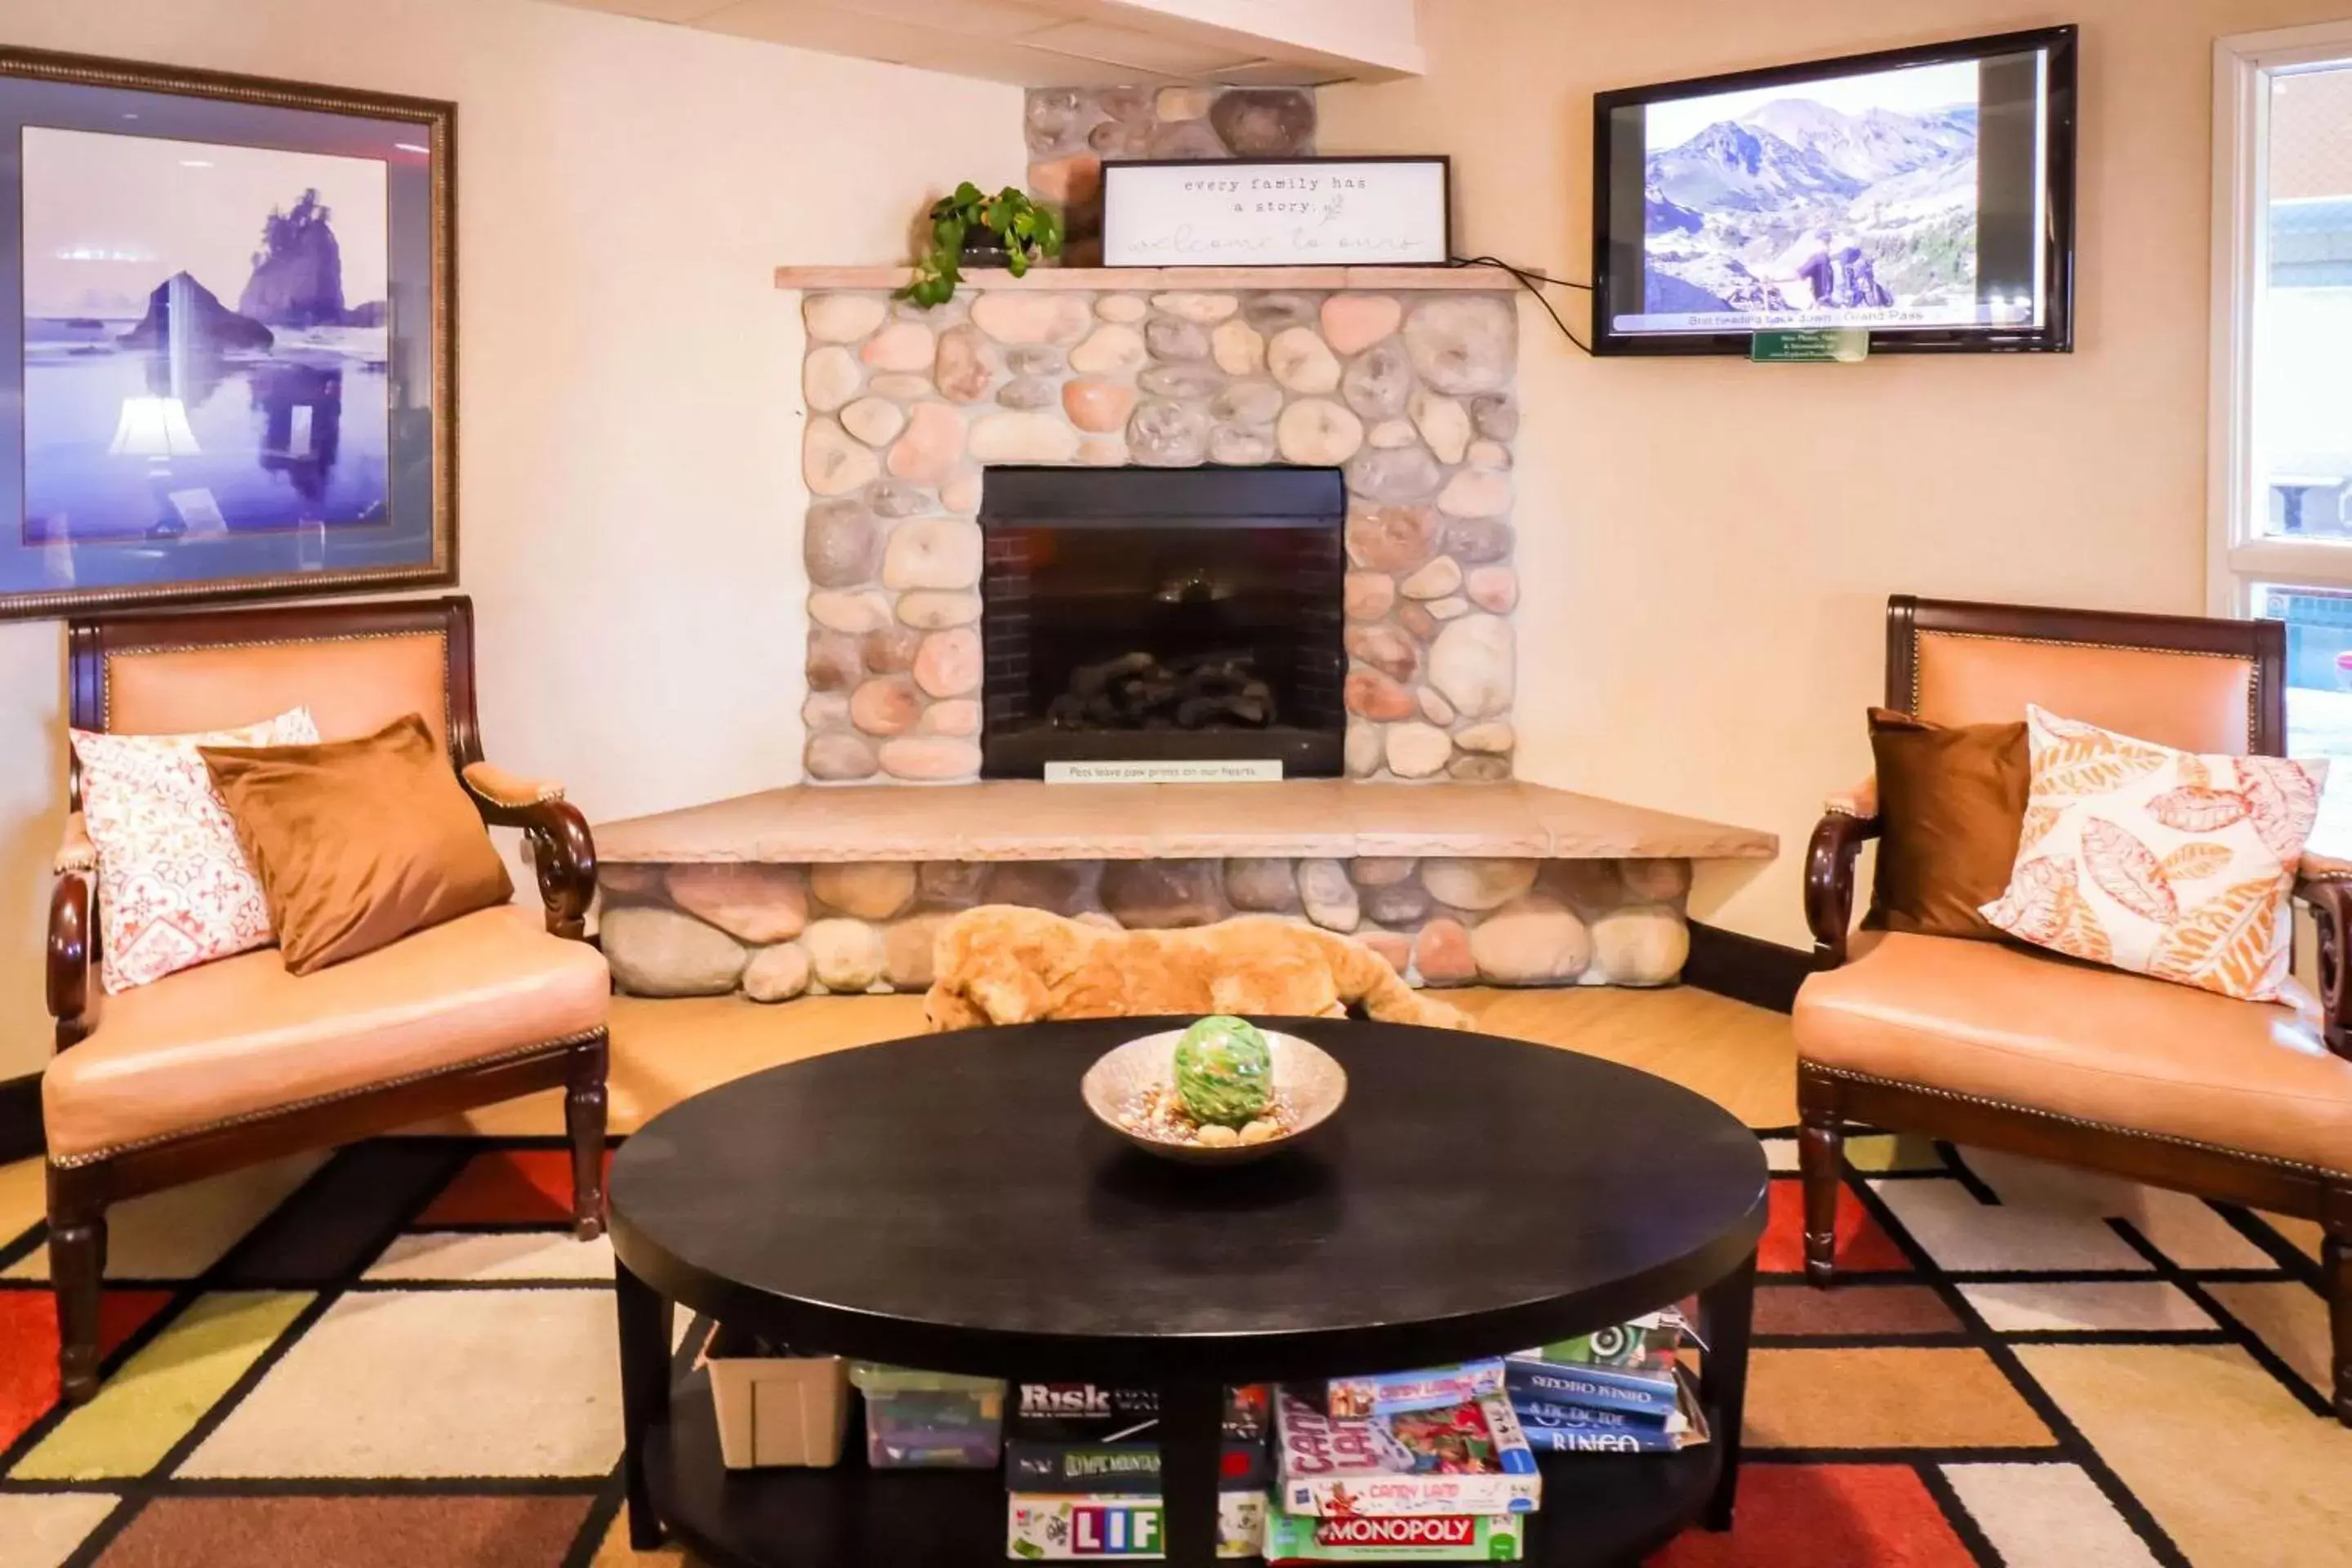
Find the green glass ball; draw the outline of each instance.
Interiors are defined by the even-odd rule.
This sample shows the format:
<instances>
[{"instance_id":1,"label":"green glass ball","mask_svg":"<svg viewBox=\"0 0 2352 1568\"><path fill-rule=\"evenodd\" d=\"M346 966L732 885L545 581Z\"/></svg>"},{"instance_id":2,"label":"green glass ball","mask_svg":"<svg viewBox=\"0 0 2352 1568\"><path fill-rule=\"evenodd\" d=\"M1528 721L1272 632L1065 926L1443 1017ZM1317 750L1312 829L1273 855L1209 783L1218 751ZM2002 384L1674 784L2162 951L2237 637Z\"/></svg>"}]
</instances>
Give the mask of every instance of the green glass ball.
<instances>
[{"instance_id":1,"label":"green glass ball","mask_svg":"<svg viewBox=\"0 0 2352 1568\"><path fill-rule=\"evenodd\" d=\"M1264 1035L1245 1020L1226 1016L1203 1016L1186 1029L1177 1047L1174 1062L1177 1093L1185 1110L1196 1122L1239 1128L1262 1114L1270 1101L1272 1082L1271 1052Z\"/></svg>"}]
</instances>

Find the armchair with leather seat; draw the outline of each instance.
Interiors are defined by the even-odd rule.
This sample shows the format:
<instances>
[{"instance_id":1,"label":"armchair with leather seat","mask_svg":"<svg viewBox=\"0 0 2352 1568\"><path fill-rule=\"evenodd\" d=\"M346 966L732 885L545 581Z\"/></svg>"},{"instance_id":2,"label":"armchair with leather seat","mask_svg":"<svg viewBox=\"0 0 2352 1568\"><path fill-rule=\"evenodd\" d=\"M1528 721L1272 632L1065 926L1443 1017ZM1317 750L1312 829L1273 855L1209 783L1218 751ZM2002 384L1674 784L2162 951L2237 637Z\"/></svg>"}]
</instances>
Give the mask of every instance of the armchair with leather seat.
<instances>
[{"instance_id":1,"label":"armchair with leather seat","mask_svg":"<svg viewBox=\"0 0 2352 1568\"><path fill-rule=\"evenodd\" d=\"M78 730L181 734L239 725L299 704L309 708L324 741L363 736L408 713L421 713L486 823L521 828L532 850L541 909L508 905L475 911L305 976L289 974L274 948L219 959L110 996L98 984L94 850L79 816L79 769L68 781L73 813L58 857L48 930L47 986L58 1048L43 1080L50 1266L58 1311L62 1393L77 1404L96 1392L108 1206L125 1199L285 1154L394 1131L425 1119L544 1089L564 1088L577 1234L602 1233L608 975L602 955L581 937L594 883L593 847L584 819L554 785L515 776L483 761L475 715L471 603L455 596L427 601L137 616L75 623L68 627L69 717Z\"/></svg>"},{"instance_id":2,"label":"armchair with leather seat","mask_svg":"<svg viewBox=\"0 0 2352 1568\"><path fill-rule=\"evenodd\" d=\"M1805 903L1817 966L1795 1002L1807 1273L1819 1285L1832 1280L1843 1128L1852 1121L2079 1166L2321 1223L2323 1282L2332 1316L2334 1410L2352 1426L2352 865L2307 855L2295 892L2318 934L2317 1016L2078 963L2014 943L1853 929L1857 851L1880 832L1874 784L1832 795L1810 846ZM2282 624L1930 601L1898 596L1888 603L1885 704L1943 726L2020 721L2028 704L2160 743L2210 754L2284 755L2284 629Z\"/></svg>"}]
</instances>

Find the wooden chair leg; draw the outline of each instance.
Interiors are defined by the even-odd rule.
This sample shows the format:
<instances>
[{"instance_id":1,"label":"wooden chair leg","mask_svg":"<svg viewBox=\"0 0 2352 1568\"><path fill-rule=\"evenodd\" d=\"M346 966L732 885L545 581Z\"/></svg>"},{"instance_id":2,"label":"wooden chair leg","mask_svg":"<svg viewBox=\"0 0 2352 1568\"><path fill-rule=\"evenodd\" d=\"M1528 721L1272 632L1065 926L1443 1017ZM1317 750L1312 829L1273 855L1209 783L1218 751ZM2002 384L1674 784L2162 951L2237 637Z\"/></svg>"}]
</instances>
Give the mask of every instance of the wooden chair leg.
<instances>
[{"instance_id":1,"label":"wooden chair leg","mask_svg":"<svg viewBox=\"0 0 2352 1568\"><path fill-rule=\"evenodd\" d=\"M107 1258L108 1229L104 1204L85 1193L89 1172L60 1169L53 1166L47 1172L48 1249L59 1337L58 1365L62 1397L69 1405L86 1404L98 1391L100 1352L100 1300Z\"/></svg>"},{"instance_id":2,"label":"wooden chair leg","mask_svg":"<svg viewBox=\"0 0 2352 1568\"><path fill-rule=\"evenodd\" d=\"M2322 1254L2322 1279L2328 1300L2331 1328L2334 1406L2338 1421L2352 1427L2352 1187L2334 1187L2327 1192L2323 1199L2325 1233Z\"/></svg>"},{"instance_id":3,"label":"wooden chair leg","mask_svg":"<svg viewBox=\"0 0 2352 1568\"><path fill-rule=\"evenodd\" d=\"M608 1044L603 1037L574 1047L570 1056L565 1106L566 1124L571 1144L573 1184L575 1235L585 1241L604 1234L604 1158L607 1116Z\"/></svg>"},{"instance_id":4,"label":"wooden chair leg","mask_svg":"<svg viewBox=\"0 0 2352 1568\"><path fill-rule=\"evenodd\" d=\"M1800 1066L1800 1162L1804 1199L1804 1246L1806 1276L1815 1285L1827 1285L1833 1277L1836 1221L1842 1180L1843 1117L1838 1107L1835 1079L1811 1074Z\"/></svg>"}]
</instances>

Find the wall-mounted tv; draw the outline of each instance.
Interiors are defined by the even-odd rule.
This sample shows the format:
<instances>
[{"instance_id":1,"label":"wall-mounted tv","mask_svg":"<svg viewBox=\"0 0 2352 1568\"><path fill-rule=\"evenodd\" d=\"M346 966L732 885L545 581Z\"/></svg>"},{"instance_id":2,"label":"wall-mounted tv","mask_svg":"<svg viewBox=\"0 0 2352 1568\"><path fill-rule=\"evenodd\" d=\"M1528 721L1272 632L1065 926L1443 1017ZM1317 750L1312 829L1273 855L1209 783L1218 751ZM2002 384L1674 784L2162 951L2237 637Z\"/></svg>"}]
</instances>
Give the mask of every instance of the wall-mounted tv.
<instances>
[{"instance_id":1,"label":"wall-mounted tv","mask_svg":"<svg viewBox=\"0 0 2352 1568\"><path fill-rule=\"evenodd\" d=\"M1812 328L1867 329L1873 353L2071 351L2077 28L2069 26L1603 93L1595 98L1594 352L1598 353L1747 353L1756 331Z\"/></svg>"}]
</instances>

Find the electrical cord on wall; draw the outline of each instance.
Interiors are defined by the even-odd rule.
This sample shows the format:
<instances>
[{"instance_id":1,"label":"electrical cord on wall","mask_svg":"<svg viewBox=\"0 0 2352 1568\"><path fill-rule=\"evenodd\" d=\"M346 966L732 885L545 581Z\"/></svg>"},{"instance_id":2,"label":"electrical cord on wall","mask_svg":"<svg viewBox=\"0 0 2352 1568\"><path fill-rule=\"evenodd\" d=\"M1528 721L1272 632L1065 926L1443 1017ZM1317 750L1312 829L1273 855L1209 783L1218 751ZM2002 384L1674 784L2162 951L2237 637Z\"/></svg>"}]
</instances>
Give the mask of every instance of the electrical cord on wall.
<instances>
[{"instance_id":1,"label":"electrical cord on wall","mask_svg":"<svg viewBox=\"0 0 2352 1568\"><path fill-rule=\"evenodd\" d=\"M1543 307L1560 331L1569 341L1589 355L1591 348L1571 331L1543 292L1540 285L1549 284L1591 292L1592 285L1558 278L1532 269L1519 268L1489 254L1476 257L1449 257L1449 264L1456 268L1491 264L1514 277Z\"/></svg>"}]
</instances>

